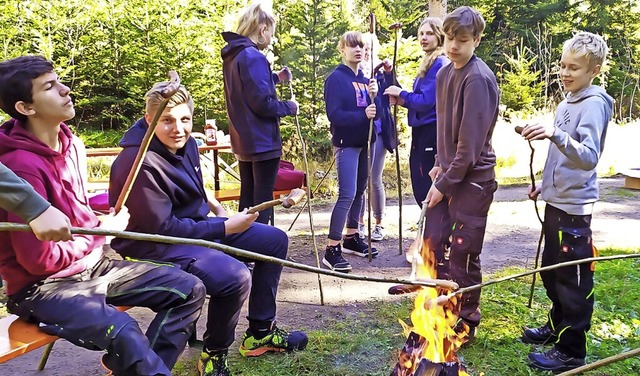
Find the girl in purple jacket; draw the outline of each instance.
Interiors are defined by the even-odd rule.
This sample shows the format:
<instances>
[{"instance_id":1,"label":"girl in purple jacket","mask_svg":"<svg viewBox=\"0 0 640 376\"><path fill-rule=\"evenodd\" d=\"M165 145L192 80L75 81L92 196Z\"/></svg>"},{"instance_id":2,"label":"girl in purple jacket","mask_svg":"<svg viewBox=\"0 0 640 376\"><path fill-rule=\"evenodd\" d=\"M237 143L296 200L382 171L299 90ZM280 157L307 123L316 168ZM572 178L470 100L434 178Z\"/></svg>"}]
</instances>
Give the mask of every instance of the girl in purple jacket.
<instances>
[{"instance_id":1,"label":"girl in purple jacket","mask_svg":"<svg viewBox=\"0 0 640 376\"><path fill-rule=\"evenodd\" d=\"M448 64L449 60L443 55L444 33L441 19L429 17L423 20L419 28L417 38L425 54L419 68L418 74L413 85L413 93L396 86L390 86L383 92L396 98L399 104L408 109L408 124L412 130L412 136L410 156L410 169L412 188L416 202L421 206L432 183L429 172L433 167L436 153L436 110L435 106L436 92L436 75L440 68Z\"/></svg>"},{"instance_id":2,"label":"girl in purple jacket","mask_svg":"<svg viewBox=\"0 0 640 376\"><path fill-rule=\"evenodd\" d=\"M280 101L277 96L275 85L278 81L292 80L291 72L286 67L277 73L272 73L268 60L261 51L269 47L275 31L275 18L258 4L254 4L245 10L239 21L236 33L226 32L221 34L228 44L222 49L224 90L226 104L229 121L229 131L232 150L239 163L241 182L239 210L273 199L273 193L282 150L282 142L279 128L281 117L298 114L298 104L294 101ZM257 222L268 223L274 213L272 208L260 212Z\"/></svg>"}]
</instances>

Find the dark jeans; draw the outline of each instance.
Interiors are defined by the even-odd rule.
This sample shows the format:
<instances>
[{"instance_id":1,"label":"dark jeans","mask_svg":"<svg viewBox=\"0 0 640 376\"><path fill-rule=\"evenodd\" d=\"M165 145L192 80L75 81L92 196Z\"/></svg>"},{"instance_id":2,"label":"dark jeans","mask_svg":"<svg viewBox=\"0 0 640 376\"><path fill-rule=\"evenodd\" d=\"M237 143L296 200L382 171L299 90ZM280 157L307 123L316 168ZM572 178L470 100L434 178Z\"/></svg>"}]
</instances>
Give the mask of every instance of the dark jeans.
<instances>
[{"instance_id":1,"label":"dark jeans","mask_svg":"<svg viewBox=\"0 0 640 376\"><path fill-rule=\"evenodd\" d=\"M540 273L547 295L553 304L549 314L549 323L559 337L555 346L565 354L575 357L584 358L586 354L586 333L589 329L593 310L594 298L593 288L594 284L593 277L594 273L590 263L565 267ZM545 242L541 266L548 266L563 262L593 257L593 249L590 226L592 215L571 215L547 203L544 218L544 230Z\"/></svg>"},{"instance_id":2,"label":"dark jeans","mask_svg":"<svg viewBox=\"0 0 640 376\"><path fill-rule=\"evenodd\" d=\"M207 328L204 337L204 346L209 350L225 350L233 343L235 330L243 303L249 295L248 319L252 323L271 323L276 318L276 295L283 266L266 262L256 261L252 276L244 263L231 256L219 251L202 247L187 245L174 245L167 248L165 261L176 263L184 270L196 276L202 280L210 297L208 309ZM284 232L274 227L259 223L254 223L246 231L226 237L220 243L285 260L288 250L288 237Z\"/></svg>"},{"instance_id":3,"label":"dark jeans","mask_svg":"<svg viewBox=\"0 0 640 376\"><path fill-rule=\"evenodd\" d=\"M482 251L487 219L487 215L497 187L495 180L479 183L464 181L456 185L450 195L445 195L442 201L432 208L427 210L425 231L424 235L434 251L437 265L437 277L452 280L462 287L472 286L482 282L480 255ZM459 317L472 327L478 326L481 318L479 304L481 291L479 289L461 295L461 308Z\"/></svg>"},{"instance_id":4,"label":"dark jeans","mask_svg":"<svg viewBox=\"0 0 640 376\"><path fill-rule=\"evenodd\" d=\"M263 202L273 200L273 194L279 166L280 158L269 159L269 160L253 162L238 162L239 170L241 181L239 204L239 212L249 207L257 205ZM260 212L256 222L266 224L273 218L273 207Z\"/></svg>"},{"instance_id":5,"label":"dark jeans","mask_svg":"<svg viewBox=\"0 0 640 376\"><path fill-rule=\"evenodd\" d=\"M116 375L171 375L170 371L182 352L199 316L205 296L205 288L198 279L176 267L155 263L109 260L105 258L92 269L67 278L49 279L37 283L10 296L7 307L9 311L28 321L39 323L40 327L44 332L61 337L78 346L93 350L107 351L103 361ZM147 307L157 313L144 335L134 319L125 312L121 312L113 306L136 306Z\"/></svg>"},{"instance_id":6,"label":"dark jeans","mask_svg":"<svg viewBox=\"0 0 640 376\"><path fill-rule=\"evenodd\" d=\"M411 181L414 197L418 205L422 208L422 202L425 198L433 182L428 174L433 167L436 153L436 129L435 124L418 127L412 127L411 147L409 159Z\"/></svg>"}]
</instances>

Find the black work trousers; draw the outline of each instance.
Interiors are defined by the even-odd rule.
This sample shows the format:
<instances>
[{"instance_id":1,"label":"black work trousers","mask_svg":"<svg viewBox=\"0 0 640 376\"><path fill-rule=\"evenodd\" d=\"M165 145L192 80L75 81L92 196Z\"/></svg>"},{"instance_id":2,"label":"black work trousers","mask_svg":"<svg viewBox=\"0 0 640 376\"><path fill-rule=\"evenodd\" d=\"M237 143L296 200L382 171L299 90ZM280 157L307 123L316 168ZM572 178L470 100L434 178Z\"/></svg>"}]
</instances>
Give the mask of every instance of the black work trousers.
<instances>
[{"instance_id":1,"label":"black work trousers","mask_svg":"<svg viewBox=\"0 0 640 376\"><path fill-rule=\"evenodd\" d=\"M570 356L581 358L586 357L586 332L590 329L594 300L594 289L593 272L591 262L572 266L568 266L540 273L547 295L552 303L548 323L559 338L555 345L557 349ZM545 242L541 266L549 266L564 262L583 259L592 257L594 251L590 229L591 215L571 215L547 203L544 218L544 230Z\"/></svg>"},{"instance_id":2,"label":"black work trousers","mask_svg":"<svg viewBox=\"0 0 640 376\"><path fill-rule=\"evenodd\" d=\"M441 279L451 279L461 287L466 287L478 284L482 282L480 255L482 251L488 212L498 185L494 180L478 183L465 180L455 185L451 193L446 195L436 206L427 210L424 236L429 246L435 253L437 268L437 277ZM481 289L463 293L460 302L461 306L459 317L470 326L474 327L479 325L481 317L479 307Z\"/></svg>"}]
</instances>

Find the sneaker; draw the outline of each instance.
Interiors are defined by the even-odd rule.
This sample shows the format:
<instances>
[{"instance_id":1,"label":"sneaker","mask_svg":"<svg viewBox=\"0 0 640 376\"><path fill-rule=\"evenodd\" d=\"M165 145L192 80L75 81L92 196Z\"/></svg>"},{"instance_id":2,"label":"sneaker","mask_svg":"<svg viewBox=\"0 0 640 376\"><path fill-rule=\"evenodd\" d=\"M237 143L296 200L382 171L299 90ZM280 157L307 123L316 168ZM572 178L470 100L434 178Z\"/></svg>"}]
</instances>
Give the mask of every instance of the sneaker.
<instances>
[{"instance_id":1,"label":"sneaker","mask_svg":"<svg viewBox=\"0 0 640 376\"><path fill-rule=\"evenodd\" d=\"M232 376L228 363L228 357L227 353L211 354L206 352L202 352L197 366L200 376Z\"/></svg>"},{"instance_id":2,"label":"sneaker","mask_svg":"<svg viewBox=\"0 0 640 376\"><path fill-rule=\"evenodd\" d=\"M585 365L585 358L577 358L569 356L563 353L554 346L553 348L543 353L530 353L528 356L530 366L534 368L556 372L563 372Z\"/></svg>"},{"instance_id":3,"label":"sneaker","mask_svg":"<svg viewBox=\"0 0 640 376\"><path fill-rule=\"evenodd\" d=\"M371 237L372 241L382 241L386 235L384 231L384 227L378 224L376 224L372 232Z\"/></svg>"},{"instance_id":4,"label":"sneaker","mask_svg":"<svg viewBox=\"0 0 640 376\"><path fill-rule=\"evenodd\" d=\"M365 224L363 223L358 223L358 233L361 238L365 238L367 229L365 228Z\"/></svg>"},{"instance_id":5,"label":"sneaker","mask_svg":"<svg viewBox=\"0 0 640 376\"><path fill-rule=\"evenodd\" d=\"M345 237L342 244L343 252L349 254L354 254L363 257L368 257L369 253L368 245L357 233L350 237ZM378 253L377 249L372 247L371 250L372 257L377 257Z\"/></svg>"},{"instance_id":6,"label":"sneaker","mask_svg":"<svg viewBox=\"0 0 640 376\"><path fill-rule=\"evenodd\" d=\"M348 272L352 270L352 267L348 261L346 261L342 255L341 245L339 244L335 246L327 246L325 250L325 254L322 261L324 265L332 270L340 272Z\"/></svg>"},{"instance_id":7,"label":"sneaker","mask_svg":"<svg viewBox=\"0 0 640 376\"><path fill-rule=\"evenodd\" d=\"M308 338L304 332L298 331L289 333L283 330L278 328L274 325L272 331L264 337L260 339L256 339L250 329L244 333L239 351L242 356L249 357L259 356L267 352L290 352L296 350L304 350L308 342Z\"/></svg>"},{"instance_id":8,"label":"sneaker","mask_svg":"<svg viewBox=\"0 0 640 376\"><path fill-rule=\"evenodd\" d=\"M530 328L523 331L522 338L522 342L529 344L542 344L540 345L557 342L557 337L548 323L538 328Z\"/></svg>"}]
</instances>

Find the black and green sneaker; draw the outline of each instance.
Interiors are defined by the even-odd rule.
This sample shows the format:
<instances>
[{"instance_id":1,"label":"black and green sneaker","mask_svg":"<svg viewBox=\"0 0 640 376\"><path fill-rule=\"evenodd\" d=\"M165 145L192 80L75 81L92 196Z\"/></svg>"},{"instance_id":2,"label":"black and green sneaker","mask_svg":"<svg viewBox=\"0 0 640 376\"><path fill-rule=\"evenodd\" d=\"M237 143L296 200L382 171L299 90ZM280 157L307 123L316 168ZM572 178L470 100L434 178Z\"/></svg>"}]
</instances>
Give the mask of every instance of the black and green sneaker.
<instances>
[{"instance_id":1,"label":"black and green sneaker","mask_svg":"<svg viewBox=\"0 0 640 376\"><path fill-rule=\"evenodd\" d=\"M308 342L308 339L305 333L300 331L288 332L278 328L274 325L272 330L263 338L257 339L249 328L244 334L239 351L242 356L249 357L259 356L267 352L290 352L296 350L301 350L305 349Z\"/></svg>"},{"instance_id":2,"label":"black and green sneaker","mask_svg":"<svg viewBox=\"0 0 640 376\"><path fill-rule=\"evenodd\" d=\"M228 357L227 353L210 354L206 352L202 352L198 364L198 370L200 376L232 376L228 363Z\"/></svg>"}]
</instances>

